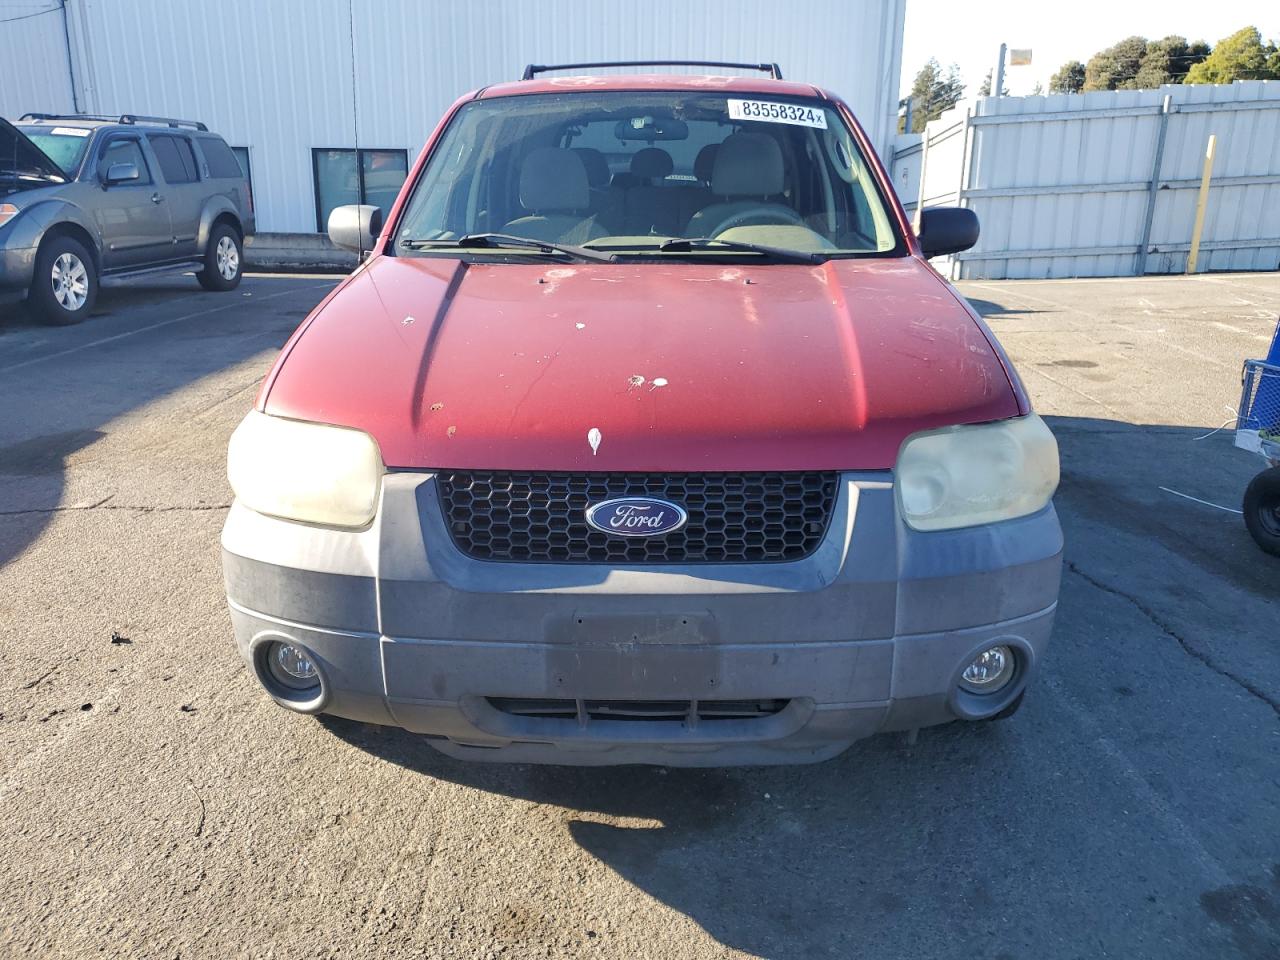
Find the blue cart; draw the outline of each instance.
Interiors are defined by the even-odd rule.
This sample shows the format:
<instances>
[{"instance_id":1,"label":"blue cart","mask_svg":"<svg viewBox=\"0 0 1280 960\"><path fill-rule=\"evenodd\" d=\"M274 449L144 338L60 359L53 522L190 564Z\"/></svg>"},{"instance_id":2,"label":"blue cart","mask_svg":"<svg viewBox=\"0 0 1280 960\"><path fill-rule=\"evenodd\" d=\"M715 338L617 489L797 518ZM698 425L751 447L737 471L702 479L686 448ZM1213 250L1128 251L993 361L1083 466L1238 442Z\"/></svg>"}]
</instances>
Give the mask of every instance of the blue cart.
<instances>
[{"instance_id":1,"label":"blue cart","mask_svg":"<svg viewBox=\"0 0 1280 960\"><path fill-rule=\"evenodd\" d=\"M1236 446L1261 456L1268 463L1268 468L1259 473L1248 486L1243 501L1244 519L1251 535L1264 551L1280 557L1280 326L1279 324L1266 360L1247 360L1244 365L1242 393L1235 437Z\"/></svg>"}]
</instances>

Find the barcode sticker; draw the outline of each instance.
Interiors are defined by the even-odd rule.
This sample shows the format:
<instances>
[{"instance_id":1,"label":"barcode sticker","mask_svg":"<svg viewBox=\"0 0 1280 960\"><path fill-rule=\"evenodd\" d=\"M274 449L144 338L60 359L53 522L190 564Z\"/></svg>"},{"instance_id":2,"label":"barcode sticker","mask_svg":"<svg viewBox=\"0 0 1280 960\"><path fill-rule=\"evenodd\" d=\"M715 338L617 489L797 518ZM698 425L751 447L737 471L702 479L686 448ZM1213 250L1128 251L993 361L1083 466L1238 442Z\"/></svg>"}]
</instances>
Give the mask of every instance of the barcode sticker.
<instances>
[{"instance_id":1,"label":"barcode sticker","mask_svg":"<svg viewBox=\"0 0 1280 960\"><path fill-rule=\"evenodd\" d=\"M749 120L798 125L826 129L827 125L825 113L823 109L788 103L729 99L727 103L730 118L734 120Z\"/></svg>"}]
</instances>

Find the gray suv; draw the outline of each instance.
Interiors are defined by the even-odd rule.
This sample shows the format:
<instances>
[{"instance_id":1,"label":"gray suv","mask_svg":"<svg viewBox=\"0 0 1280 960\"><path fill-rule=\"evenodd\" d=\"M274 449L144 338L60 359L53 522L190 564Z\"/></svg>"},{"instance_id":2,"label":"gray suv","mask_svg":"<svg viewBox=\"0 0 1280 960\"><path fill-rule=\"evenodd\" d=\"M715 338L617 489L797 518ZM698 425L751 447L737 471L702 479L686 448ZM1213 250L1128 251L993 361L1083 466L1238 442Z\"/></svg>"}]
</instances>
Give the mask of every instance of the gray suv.
<instances>
[{"instance_id":1,"label":"gray suv","mask_svg":"<svg viewBox=\"0 0 1280 960\"><path fill-rule=\"evenodd\" d=\"M195 269L198 281L206 290L227 291L240 284L244 239L255 231L250 187L231 148L202 123L129 115L114 118L28 114L13 124L0 118L0 303L25 298L36 314L51 325L79 323L92 311L101 281L166 271Z\"/></svg>"}]
</instances>

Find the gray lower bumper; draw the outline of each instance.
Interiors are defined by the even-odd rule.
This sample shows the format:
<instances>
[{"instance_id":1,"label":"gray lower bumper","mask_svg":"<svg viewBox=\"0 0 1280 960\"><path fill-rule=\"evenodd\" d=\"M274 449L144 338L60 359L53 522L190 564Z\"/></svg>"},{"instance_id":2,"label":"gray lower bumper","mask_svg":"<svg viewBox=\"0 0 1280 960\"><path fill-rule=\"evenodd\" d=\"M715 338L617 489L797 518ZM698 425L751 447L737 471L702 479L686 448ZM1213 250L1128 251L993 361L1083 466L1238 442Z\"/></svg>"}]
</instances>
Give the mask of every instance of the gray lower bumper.
<instances>
[{"instance_id":1,"label":"gray lower bumper","mask_svg":"<svg viewBox=\"0 0 1280 960\"><path fill-rule=\"evenodd\" d=\"M283 638L311 650L323 673L324 695L306 709L422 732L443 752L473 758L578 764L649 763L696 765L803 762L827 759L868 734L993 714L1022 692L1048 643L1058 590L1062 536L1052 508L1018 521L948 533L916 534L897 521L891 487L883 475L846 475L828 539L809 559L789 564L614 568L585 565L526 565L471 561L454 548L441 521L433 483L422 473L387 476L379 519L367 531L343 532L272 520L235 505L223 530L224 565L236 636L243 657L253 666L258 645ZM653 701L698 704L766 700L786 705L763 717L700 720L694 706L686 720L625 720L585 713L584 703ZM988 700L958 691L957 676L974 654L998 641L1016 649L1020 673L1013 685ZM577 716L528 716L504 709L510 699L577 704Z\"/></svg>"},{"instance_id":2,"label":"gray lower bumper","mask_svg":"<svg viewBox=\"0 0 1280 960\"><path fill-rule=\"evenodd\" d=\"M34 267L37 248L10 248L0 244L0 296L6 301L22 296L30 285L34 274Z\"/></svg>"}]
</instances>

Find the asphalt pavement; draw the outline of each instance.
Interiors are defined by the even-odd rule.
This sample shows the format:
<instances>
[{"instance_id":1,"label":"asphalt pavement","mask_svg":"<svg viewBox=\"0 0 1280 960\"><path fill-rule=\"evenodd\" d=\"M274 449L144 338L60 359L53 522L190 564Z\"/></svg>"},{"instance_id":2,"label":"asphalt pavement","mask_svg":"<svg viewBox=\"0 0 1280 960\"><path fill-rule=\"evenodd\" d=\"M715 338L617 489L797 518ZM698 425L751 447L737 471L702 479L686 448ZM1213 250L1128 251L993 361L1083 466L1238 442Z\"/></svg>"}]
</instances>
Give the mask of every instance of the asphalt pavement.
<instances>
[{"instance_id":1,"label":"asphalt pavement","mask_svg":"<svg viewBox=\"0 0 1280 960\"><path fill-rule=\"evenodd\" d=\"M820 766L711 770L470 765L450 760L401 731L293 716L270 703L236 656L223 597L217 539L229 500L224 447L280 345L335 282L332 277L251 276L232 294L205 294L188 278L104 291L96 317L76 328L52 329L0 312L0 958L175 957L1028 958L1269 958L1280 957L1280 561L1258 552L1235 511L1259 461L1232 447L1225 425L1238 398L1240 361L1263 353L1280 311L1280 276L1258 274L1122 280L961 283L1006 346L1061 443L1067 564L1054 644L1022 711L1008 722L925 729L912 747L900 735L875 738Z\"/></svg>"}]
</instances>

